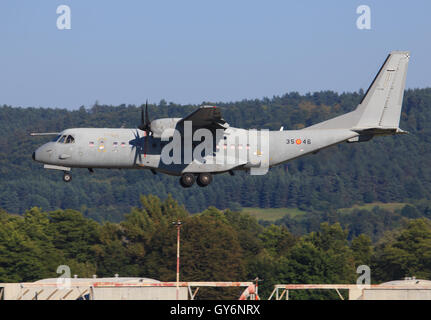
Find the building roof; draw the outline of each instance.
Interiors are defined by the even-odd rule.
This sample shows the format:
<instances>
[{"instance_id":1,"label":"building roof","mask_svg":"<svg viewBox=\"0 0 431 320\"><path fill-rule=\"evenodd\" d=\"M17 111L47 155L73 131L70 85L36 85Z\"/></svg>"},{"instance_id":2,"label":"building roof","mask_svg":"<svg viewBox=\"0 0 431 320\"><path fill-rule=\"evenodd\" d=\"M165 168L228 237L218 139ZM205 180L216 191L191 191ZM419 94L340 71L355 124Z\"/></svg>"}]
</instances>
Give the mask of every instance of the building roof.
<instances>
[{"instance_id":1,"label":"building roof","mask_svg":"<svg viewBox=\"0 0 431 320\"><path fill-rule=\"evenodd\" d=\"M409 287L417 285L418 286L425 286L423 285L431 286L431 280L417 279L413 277L411 278L406 278L403 280L396 280L387 282L380 284L383 286L409 286Z\"/></svg>"},{"instance_id":2,"label":"building roof","mask_svg":"<svg viewBox=\"0 0 431 320\"><path fill-rule=\"evenodd\" d=\"M65 281L66 279L70 279L71 283L72 284L95 282L102 282L125 283L159 283L160 281L149 278L131 277L110 277L108 278L49 278L36 281L33 283L55 283L60 280L61 281Z\"/></svg>"}]
</instances>

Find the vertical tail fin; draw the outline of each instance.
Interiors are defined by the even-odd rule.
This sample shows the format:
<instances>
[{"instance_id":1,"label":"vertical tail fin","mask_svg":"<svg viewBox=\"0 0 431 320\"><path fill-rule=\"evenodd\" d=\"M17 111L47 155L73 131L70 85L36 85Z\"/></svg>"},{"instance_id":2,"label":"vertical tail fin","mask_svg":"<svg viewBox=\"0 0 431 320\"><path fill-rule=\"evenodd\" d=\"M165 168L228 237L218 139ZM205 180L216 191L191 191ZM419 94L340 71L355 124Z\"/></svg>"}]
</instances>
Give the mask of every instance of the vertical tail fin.
<instances>
[{"instance_id":1,"label":"vertical tail fin","mask_svg":"<svg viewBox=\"0 0 431 320\"><path fill-rule=\"evenodd\" d=\"M387 58L381 69L367 91L365 95L357 109L362 114L356 126L360 128L398 128L399 124L404 91L409 57L409 52L399 51L393 51Z\"/></svg>"},{"instance_id":2,"label":"vertical tail fin","mask_svg":"<svg viewBox=\"0 0 431 320\"><path fill-rule=\"evenodd\" d=\"M306 128L307 129L339 129L343 128L347 129L358 130L379 129L377 130L398 129L405 85L408 63L410 56L408 51L394 51L389 54L364 96L362 100L355 110L351 112Z\"/></svg>"}]
</instances>

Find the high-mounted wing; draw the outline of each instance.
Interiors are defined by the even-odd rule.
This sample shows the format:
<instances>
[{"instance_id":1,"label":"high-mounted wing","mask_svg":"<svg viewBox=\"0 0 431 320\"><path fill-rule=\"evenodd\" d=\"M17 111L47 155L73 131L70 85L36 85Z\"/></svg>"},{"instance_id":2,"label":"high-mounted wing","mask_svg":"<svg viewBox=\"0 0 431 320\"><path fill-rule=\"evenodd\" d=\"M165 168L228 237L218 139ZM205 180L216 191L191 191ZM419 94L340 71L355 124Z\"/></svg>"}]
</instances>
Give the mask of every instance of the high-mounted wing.
<instances>
[{"instance_id":1,"label":"high-mounted wing","mask_svg":"<svg viewBox=\"0 0 431 320\"><path fill-rule=\"evenodd\" d=\"M214 106L203 106L198 109L189 115L179 121L178 124L183 125L185 121L191 121L193 129L203 128L212 129L226 129L226 121L222 118L220 109Z\"/></svg>"}]
</instances>

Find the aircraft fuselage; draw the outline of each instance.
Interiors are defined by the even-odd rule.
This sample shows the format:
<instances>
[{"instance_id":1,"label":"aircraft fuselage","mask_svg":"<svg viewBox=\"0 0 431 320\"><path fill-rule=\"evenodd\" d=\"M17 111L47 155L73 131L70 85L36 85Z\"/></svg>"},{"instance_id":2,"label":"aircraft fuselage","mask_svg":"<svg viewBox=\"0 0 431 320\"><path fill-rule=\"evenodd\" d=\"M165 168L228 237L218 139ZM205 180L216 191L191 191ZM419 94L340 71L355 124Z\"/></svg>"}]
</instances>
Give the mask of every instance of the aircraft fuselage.
<instances>
[{"instance_id":1,"label":"aircraft fuselage","mask_svg":"<svg viewBox=\"0 0 431 320\"><path fill-rule=\"evenodd\" d=\"M162 150L169 142L150 136L146 137L144 131L138 129L112 128L75 128L65 130L58 136L73 137L73 142L64 142L54 141L46 143L35 151L34 159L45 164L69 168L105 168L132 169L137 168L150 169L172 175L180 175L186 172L198 173L202 172L219 173L234 170L246 170L254 165L248 159L244 164L237 161L221 163L217 166L210 166L204 163L197 163L193 160L185 163L183 154L180 163L165 164L161 155ZM302 130L268 131L268 144L265 154L259 146L260 154L254 156L260 160L259 165L271 167L308 154L357 136L357 133L347 129L331 129L327 130ZM224 139L214 142L214 154L241 152L242 149L247 150L247 143L240 143L239 136L248 136L249 130L230 127L224 131ZM199 141L192 147L193 151L199 145ZM184 151L184 147L180 148Z\"/></svg>"}]
</instances>

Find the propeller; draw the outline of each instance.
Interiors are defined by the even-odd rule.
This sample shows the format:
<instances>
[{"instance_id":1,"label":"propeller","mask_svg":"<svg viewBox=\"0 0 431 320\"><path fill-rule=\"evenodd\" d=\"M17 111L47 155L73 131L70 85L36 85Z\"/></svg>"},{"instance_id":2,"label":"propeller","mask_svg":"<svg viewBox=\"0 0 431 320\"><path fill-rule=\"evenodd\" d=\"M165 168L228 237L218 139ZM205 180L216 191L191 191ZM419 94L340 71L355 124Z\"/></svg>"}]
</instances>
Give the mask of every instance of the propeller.
<instances>
[{"instance_id":1,"label":"propeller","mask_svg":"<svg viewBox=\"0 0 431 320\"><path fill-rule=\"evenodd\" d=\"M135 134L134 132L134 139L130 141L130 143L132 146L132 150L136 151L135 152L134 160L134 164L138 163L137 162L138 159L140 164L142 161L141 157L142 151L142 146L141 141L142 137L139 136L139 133L137 129Z\"/></svg>"},{"instance_id":2,"label":"propeller","mask_svg":"<svg viewBox=\"0 0 431 320\"><path fill-rule=\"evenodd\" d=\"M137 127L141 130L145 130L151 131L151 122L149 118L148 111L148 101L146 101L145 107L145 111L143 105L141 108L141 124Z\"/></svg>"},{"instance_id":3,"label":"propeller","mask_svg":"<svg viewBox=\"0 0 431 320\"><path fill-rule=\"evenodd\" d=\"M146 100L145 109L145 113L142 105L141 110L141 123L138 128L141 130L145 131L144 150L144 158L146 157L147 149L147 140L151 131L151 122L149 118L148 111L148 100Z\"/></svg>"}]
</instances>

